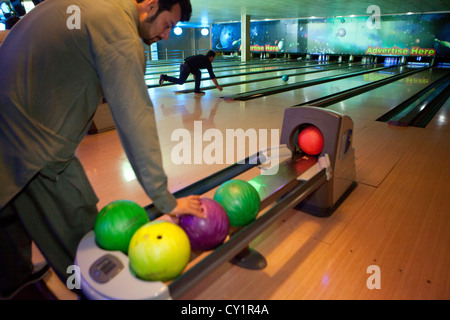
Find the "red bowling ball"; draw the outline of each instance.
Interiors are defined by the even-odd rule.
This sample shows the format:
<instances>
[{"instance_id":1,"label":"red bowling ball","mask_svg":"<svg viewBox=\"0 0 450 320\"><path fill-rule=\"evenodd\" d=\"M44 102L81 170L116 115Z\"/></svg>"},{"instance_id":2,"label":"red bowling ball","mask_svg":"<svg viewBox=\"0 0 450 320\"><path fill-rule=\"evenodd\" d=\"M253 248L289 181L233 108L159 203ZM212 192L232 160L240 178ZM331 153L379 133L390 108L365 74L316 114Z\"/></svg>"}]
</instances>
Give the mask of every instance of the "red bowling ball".
<instances>
[{"instance_id":1,"label":"red bowling ball","mask_svg":"<svg viewBox=\"0 0 450 320\"><path fill-rule=\"evenodd\" d=\"M222 244L228 234L230 225L228 216L225 210L217 201L206 198L201 198L201 206L206 218L202 218L191 215L182 215L179 221L179 225L187 234L191 244L191 249L199 251L206 251L211 250Z\"/></svg>"},{"instance_id":2,"label":"red bowling ball","mask_svg":"<svg viewBox=\"0 0 450 320\"><path fill-rule=\"evenodd\" d=\"M321 131L316 126L312 125L308 125L300 131L298 138L298 145L302 151L309 155L318 155L322 152L324 145L324 138Z\"/></svg>"}]
</instances>

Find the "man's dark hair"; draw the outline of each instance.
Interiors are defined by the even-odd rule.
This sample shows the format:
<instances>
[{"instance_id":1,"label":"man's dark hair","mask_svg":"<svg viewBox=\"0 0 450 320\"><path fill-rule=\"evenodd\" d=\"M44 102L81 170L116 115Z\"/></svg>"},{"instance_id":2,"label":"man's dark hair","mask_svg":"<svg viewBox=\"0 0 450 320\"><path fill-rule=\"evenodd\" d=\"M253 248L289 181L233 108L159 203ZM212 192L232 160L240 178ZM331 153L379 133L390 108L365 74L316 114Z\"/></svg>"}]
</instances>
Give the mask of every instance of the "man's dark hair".
<instances>
[{"instance_id":1,"label":"man's dark hair","mask_svg":"<svg viewBox=\"0 0 450 320\"><path fill-rule=\"evenodd\" d=\"M215 57L216 53L214 51L210 50L209 50L206 55L206 57L209 57L207 58L211 57Z\"/></svg>"},{"instance_id":2,"label":"man's dark hair","mask_svg":"<svg viewBox=\"0 0 450 320\"><path fill-rule=\"evenodd\" d=\"M157 16L163 11L170 11L174 5L178 3L180 5L181 9L181 16L180 21L189 21L192 13L192 7L190 1L191 0L159 0L159 6L158 11L155 16ZM138 4L145 0L136 0Z\"/></svg>"}]
</instances>

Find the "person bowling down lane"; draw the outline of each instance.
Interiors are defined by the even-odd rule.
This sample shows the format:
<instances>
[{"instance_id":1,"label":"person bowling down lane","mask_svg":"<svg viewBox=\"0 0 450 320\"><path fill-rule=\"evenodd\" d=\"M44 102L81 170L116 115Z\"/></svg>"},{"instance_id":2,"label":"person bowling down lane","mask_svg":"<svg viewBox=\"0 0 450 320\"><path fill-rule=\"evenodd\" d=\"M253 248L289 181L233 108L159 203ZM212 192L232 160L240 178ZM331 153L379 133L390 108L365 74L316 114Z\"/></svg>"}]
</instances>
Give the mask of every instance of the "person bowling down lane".
<instances>
[{"instance_id":1,"label":"person bowling down lane","mask_svg":"<svg viewBox=\"0 0 450 320\"><path fill-rule=\"evenodd\" d=\"M219 91L223 90L221 86L218 83L212 67L212 63L215 57L215 52L211 50L205 55L196 55L185 58L184 62L180 66L180 73L179 78L172 77L165 74L160 74L159 85L161 85L166 81L174 83L181 85L185 83L190 73L192 73L194 77L195 83L195 94L200 95L206 94L200 90L201 76L201 69L205 69L208 70L211 79Z\"/></svg>"}]
</instances>

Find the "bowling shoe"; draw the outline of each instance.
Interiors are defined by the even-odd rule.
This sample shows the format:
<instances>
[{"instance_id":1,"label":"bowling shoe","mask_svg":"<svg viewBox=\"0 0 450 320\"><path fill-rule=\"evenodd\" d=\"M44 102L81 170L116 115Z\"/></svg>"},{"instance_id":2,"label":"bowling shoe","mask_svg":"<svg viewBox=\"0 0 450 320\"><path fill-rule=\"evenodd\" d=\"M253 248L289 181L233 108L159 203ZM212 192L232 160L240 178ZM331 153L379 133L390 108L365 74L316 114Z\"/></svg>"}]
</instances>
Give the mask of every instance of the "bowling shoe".
<instances>
[{"instance_id":1,"label":"bowling shoe","mask_svg":"<svg viewBox=\"0 0 450 320\"><path fill-rule=\"evenodd\" d=\"M159 80L159 84L160 86L164 83L165 79L164 79L166 75L165 74L161 74Z\"/></svg>"}]
</instances>

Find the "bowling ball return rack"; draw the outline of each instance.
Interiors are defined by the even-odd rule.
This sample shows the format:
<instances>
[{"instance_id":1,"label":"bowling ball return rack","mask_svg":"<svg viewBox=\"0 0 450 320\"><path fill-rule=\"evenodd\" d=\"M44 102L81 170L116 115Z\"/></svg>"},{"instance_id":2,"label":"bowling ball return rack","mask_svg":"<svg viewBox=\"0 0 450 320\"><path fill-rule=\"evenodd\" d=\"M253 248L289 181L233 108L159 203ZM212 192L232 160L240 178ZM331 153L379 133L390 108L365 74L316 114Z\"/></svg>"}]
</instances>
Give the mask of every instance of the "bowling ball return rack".
<instances>
[{"instance_id":1,"label":"bowling ball return rack","mask_svg":"<svg viewBox=\"0 0 450 320\"><path fill-rule=\"evenodd\" d=\"M262 255L249 247L250 242L254 239L285 213L293 208L320 217L330 216L356 186L355 177L355 157L352 142L353 122L347 115L311 106L285 109L280 144L290 149L291 157L279 163L278 167L272 168L248 181L257 189L261 200L260 214L253 222L232 232L224 243L210 252L201 260L184 271L180 276L169 282L147 281L137 278L129 266L128 257L122 252L104 250L96 244L94 231L90 231L83 237L78 246L74 264L80 268L80 277L81 289L86 298L99 300L120 299L130 300L171 299L180 299L204 278L227 261L248 269L262 269L268 264ZM261 151L247 158L190 185L174 193L177 198L194 194L201 195L247 171L266 162L266 153ZM311 124L317 126L322 132L325 141L322 153L317 156L304 155L296 143L300 131L303 127ZM151 221L163 214L151 203L145 207Z\"/></svg>"}]
</instances>

